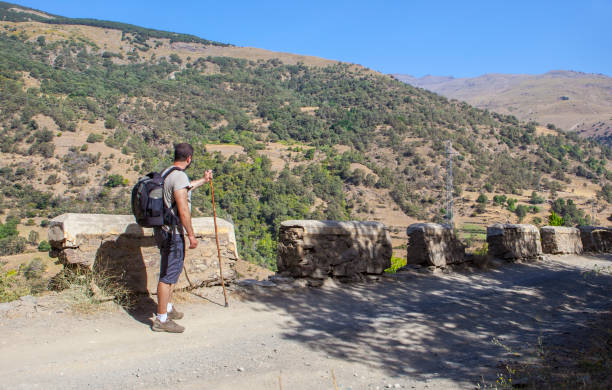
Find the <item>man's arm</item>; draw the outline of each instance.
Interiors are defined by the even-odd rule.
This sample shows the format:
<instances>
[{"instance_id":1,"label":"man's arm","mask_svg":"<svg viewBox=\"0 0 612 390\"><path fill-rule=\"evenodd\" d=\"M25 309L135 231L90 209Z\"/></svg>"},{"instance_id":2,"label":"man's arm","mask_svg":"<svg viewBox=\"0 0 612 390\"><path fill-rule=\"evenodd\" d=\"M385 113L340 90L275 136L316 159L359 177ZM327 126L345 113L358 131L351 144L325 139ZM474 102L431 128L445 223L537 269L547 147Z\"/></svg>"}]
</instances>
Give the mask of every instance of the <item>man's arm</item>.
<instances>
[{"instance_id":1,"label":"man's arm","mask_svg":"<svg viewBox=\"0 0 612 390\"><path fill-rule=\"evenodd\" d=\"M191 181L191 185L190 190L194 190L206 183L212 180L212 170L207 170L209 171L205 171L204 175L202 178L197 180Z\"/></svg>"},{"instance_id":2,"label":"man's arm","mask_svg":"<svg viewBox=\"0 0 612 390\"><path fill-rule=\"evenodd\" d=\"M192 249L196 248L198 243L195 237L194 231L192 226L191 217L191 212L189 208L188 195L188 188L182 188L174 191L174 196L181 223L187 233L190 244L189 248Z\"/></svg>"}]
</instances>

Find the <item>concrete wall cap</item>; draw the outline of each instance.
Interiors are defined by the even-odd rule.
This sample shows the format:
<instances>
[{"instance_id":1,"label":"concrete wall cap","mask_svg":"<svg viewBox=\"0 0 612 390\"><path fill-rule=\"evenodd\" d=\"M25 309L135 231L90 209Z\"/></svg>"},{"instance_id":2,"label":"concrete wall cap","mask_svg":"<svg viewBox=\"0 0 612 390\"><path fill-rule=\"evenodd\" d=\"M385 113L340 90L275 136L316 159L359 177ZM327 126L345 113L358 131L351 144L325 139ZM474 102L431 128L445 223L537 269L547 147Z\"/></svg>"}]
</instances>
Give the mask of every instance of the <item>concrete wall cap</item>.
<instances>
[{"instance_id":1,"label":"concrete wall cap","mask_svg":"<svg viewBox=\"0 0 612 390\"><path fill-rule=\"evenodd\" d=\"M581 231L590 232L597 230L612 230L612 228L608 227L597 226L593 226L583 225L584 226L580 226L576 227Z\"/></svg>"},{"instance_id":2,"label":"concrete wall cap","mask_svg":"<svg viewBox=\"0 0 612 390\"><path fill-rule=\"evenodd\" d=\"M447 226L443 225L434 223L415 223L410 225L407 229L407 234L410 234L416 231L427 231L431 232L436 231L434 232L440 233L446 230L452 230Z\"/></svg>"},{"instance_id":3,"label":"concrete wall cap","mask_svg":"<svg viewBox=\"0 0 612 390\"><path fill-rule=\"evenodd\" d=\"M487 236L503 235L505 230L515 230L521 232L539 232L538 228L534 225L526 224L496 224L487 226Z\"/></svg>"},{"instance_id":4,"label":"concrete wall cap","mask_svg":"<svg viewBox=\"0 0 612 390\"><path fill-rule=\"evenodd\" d=\"M149 236L153 234L153 229L140 227L136 222L133 215L89 214L66 213L51 220L49 225L48 234L49 241L56 242L64 242L64 246L69 247L78 247L77 238L79 236L114 235L125 234L136 237ZM205 217L203 218L192 218L192 224L196 236L201 235L210 235L215 233L214 222L212 217ZM220 234L228 234L231 242L235 242L234 226L229 222L221 218L217 218L217 227Z\"/></svg>"},{"instance_id":5,"label":"concrete wall cap","mask_svg":"<svg viewBox=\"0 0 612 390\"><path fill-rule=\"evenodd\" d=\"M330 234L349 235L353 234L368 235L375 235L387 229L385 225L379 222L371 221L344 221L322 220L290 220L282 222L280 228L283 230L293 228L303 228L305 233L310 234Z\"/></svg>"},{"instance_id":6,"label":"concrete wall cap","mask_svg":"<svg viewBox=\"0 0 612 390\"><path fill-rule=\"evenodd\" d=\"M573 233L578 233L579 229L573 227L557 226L542 226L541 231L549 233L568 233L566 234Z\"/></svg>"},{"instance_id":7,"label":"concrete wall cap","mask_svg":"<svg viewBox=\"0 0 612 390\"><path fill-rule=\"evenodd\" d=\"M286 227L351 227L363 226L374 227L384 227L385 225L379 222L373 221L346 221L324 220L289 220L281 222L281 226Z\"/></svg>"}]
</instances>

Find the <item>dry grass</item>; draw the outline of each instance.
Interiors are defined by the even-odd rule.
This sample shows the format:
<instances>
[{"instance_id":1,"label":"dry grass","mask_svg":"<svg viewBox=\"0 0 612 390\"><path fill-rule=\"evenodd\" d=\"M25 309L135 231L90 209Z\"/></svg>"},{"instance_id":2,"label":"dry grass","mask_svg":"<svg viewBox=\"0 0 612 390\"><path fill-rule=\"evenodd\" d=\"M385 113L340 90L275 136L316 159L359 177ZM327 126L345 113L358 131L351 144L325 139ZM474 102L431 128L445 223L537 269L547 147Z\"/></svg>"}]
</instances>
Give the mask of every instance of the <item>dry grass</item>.
<instances>
[{"instance_id":1,"label":"dry grass","mask_svg":"<svg viewBox=\"0 0 612 390\"><path fill-rule=\"evenodd\" d=\"M63 296L73 311L80 313L90 314L102 310L107 310L119 307L128 308L132 307L134 300L134 295L118 278L103 271L91 271L77 267L72 268L66 268L52 279L49 284L49 288L53 290L58 290L63 292Z\"/></svg>"}]
</instances>

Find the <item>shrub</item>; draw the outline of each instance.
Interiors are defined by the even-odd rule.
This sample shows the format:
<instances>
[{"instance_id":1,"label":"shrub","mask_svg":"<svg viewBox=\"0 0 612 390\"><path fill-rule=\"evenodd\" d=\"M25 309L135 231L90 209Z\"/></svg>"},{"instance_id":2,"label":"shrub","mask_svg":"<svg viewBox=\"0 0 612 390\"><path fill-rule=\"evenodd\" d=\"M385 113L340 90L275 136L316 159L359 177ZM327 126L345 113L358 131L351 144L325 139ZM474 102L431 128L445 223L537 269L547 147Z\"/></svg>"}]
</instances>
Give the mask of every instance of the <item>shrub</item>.
<instances>
[{"instance_id":1,"label":"shrub","mask_svg":"<svg viewBox=\"0 0 612 390\"><path fill-rule=\"evenodd\" d=\"M60 182L60 180L57 174L50 174L45 181L45 184L48 185L52 185L56 184Z\"/></svg>"},{"instance_id":2,"label":"shrub","mask_svg":"<svg viewBox=\"0 0 612 390\"><path fill-rule=\"evenodd\" d=\"M314 158L315 150L316 149L312 148L305 151L304 155L306 159L311 160Z\"/></svg>"},{"instance_id":3,"label":"shrub","mask_svg":"<svg viewBox=\"0 0 612 390\"><path fill-rule=\"evenodd\" d=\"M545 200L544 198L540 196L534 191L533 191L530 198L530 203L535 205L536 204L540 204L544 202Z\"/></svg>"},{"instance_id":4,"label":"shrub","mask_svg":"<svg viewBox=\"0 0 612 390\"><path fill-rule=\"evenodd\" d=\"M391 261L391 267L387 269L384 270L385 272L390 273L396 273L399 269L403 267L407 264L407 260L403 258L392 256Z\"/></svg>"},{"instance_id":5,"label":"shrub","mask_svg":"<svg viewBox=\"0 0 612 390\"><path fill-rule=\"evenodd\" d=\"M6 271L0 270L0 302L7 302L12 301L20 297L28 294L29 290L20 276L18 270L10 270Z\"/></svg>"},{"instance_id":6,"label":"shrub","mask_svg":"<svg viewBox=\"0 0 612 390\"><path fill-rule=\"evenodd\" d=\"M32 244L30 245L34 245L38 244L39 238L39 233L33 230L29 232L28 239L28 243Z\"/></svg>"},{"instance_id":7,"label":"shrub","mask_svg":"<svg viewBox=\"0 0 612 390\"><path fill-rule=\"evenodd\" d=\"M87 138L86 142L91 143L101 142L103 139L104 138L103 135L94 133L90 133ZM82 146L81 149L82 151Z\"/></svg>"},{"instance_id":8,"label":"shrub","mask_svg":"<svg viewBox=\"0 0 612 390\"><path fill-rule=\"evenodd\" d=\"M507 209L512 212L514 212L516 211L516 207L517 199L512 198L508 198L506 202L507 202Z\"/></svg>"},{"instance_id":9,"label":"shrub","mask_svg":"<svg viewBox=\"0 0 612 390\"><path fill-rule=\"evenodd\" d=\"M114 188L114 187L123 186L127 185L127 179L125 179L122 175L116 174L112 174L107 177L106 183L105 181L104 185L105 187Z\"/></svg>"},{"instance_id":10,"label":"shrub","mask_svg":"<svg viewBox=\"0 0 612 390\"><path fill-rule=\"evenodd\" d=\"M548 224L551 226L564 226L564 221L562 217L557 214L556 214L553 210L548 218Z\"/></svg>"},{"instance_id":11,"label":"shrub","mask_svg":"<svg viewBox=\"0 0 612 390\"><path fill-rule=\"evenodd\" d=\"M40 258L36 257L29 262L23 269L23 273L27 280L39 279L42 278L43 274L46 269L46 266Z\"/></svg>"},{"instance_id":12,"label":"shrub","mask_svg":"<svg viewBox=\"0 0 612 390\"><path fill-rule=\"evenodd\" d=\"M106 129L112 129L116 128L118 124L118 120L114 117L110 115L107 115L105 119L105 124L104 124Z\"/></svg>"},{"instance_id":13,"label":"shrub","mask_svg":"<svg viewBox=\"0 0 612 390\"><path fill-rule=\"evenodd\" d=\"M518 217L520 223L527 214L528 210L528 206L524 205L518 205L515 210L515 213Z\"/></svg>"},{"instance_id":14,"label":"shrub","mask_svg":"<svg viewBox=\"0 0 612 390\"><path fill-rule=\"evenodd\" d=\"M482 192L476 200L476 202L483 204L486 204L488 201L488 197L484 194Z\"/></svg>"},{"instance_id":15,"label":"shrub","mask_svg":"<svg viewBox=\"0 0 612 390\"><path fill-rule=\"evenodd\" d=\"M48 241L44 240L40 242L38 246L38 251L41 252L47 252L51 250L51 247Z\"/></svg>"},{"instance_id":16,"label":"shrub","mask_svg":"<svg viewBox=\"0 0 612 390\"><path fill-rule=\"evenodd\" d=\"M21 237L16 235L13 235L0 239L0 256L5 256L17 254L24 252L27 246L27 240L23 237Z\"/></svg>"},{"instance_id":17,"label":"shrub","mask_svg":"<svg viewBox=\"0 0 612 390\"><path fill-rule=\"evenodd\" d=\"M506 195L495 195L493 198L493 203L494 201L495 205L502 205L506 202L507 198Z\"/></svg>"}]
</instances>

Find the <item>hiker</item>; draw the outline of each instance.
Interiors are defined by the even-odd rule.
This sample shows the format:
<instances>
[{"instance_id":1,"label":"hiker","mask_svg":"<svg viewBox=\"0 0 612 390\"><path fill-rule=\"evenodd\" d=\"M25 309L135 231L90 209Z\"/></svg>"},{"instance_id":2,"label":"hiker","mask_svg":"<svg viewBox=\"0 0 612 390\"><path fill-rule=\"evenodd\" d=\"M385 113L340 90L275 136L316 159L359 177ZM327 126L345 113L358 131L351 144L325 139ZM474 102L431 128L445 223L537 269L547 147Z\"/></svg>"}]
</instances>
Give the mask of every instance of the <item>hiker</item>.
<instances>
[{"instance_id":1,"label":"hiker","mask_svg":"<svg viewBox=\"0 0 612 390\"><path fill-rule=\"evenodd\" d=\"M185 254L185 233L189 241L189 249L195 249L198 245L191 222L191 191L212 180L212 170L206 171L201 179L191 182L184 171L191 165L194 148L188 143L180 143L175 146L174 155L174 163L161 174L166 175L163 187L163 199L169 215L164 226L154 228L154 234L161 256L159 280L157 290L158 304L156 317L153 322L152 330L179 333L183 332L185 328L173 321L183 318L183 314L171 303L173 287L182 271Z\"/></svg>"}]
</instances>

